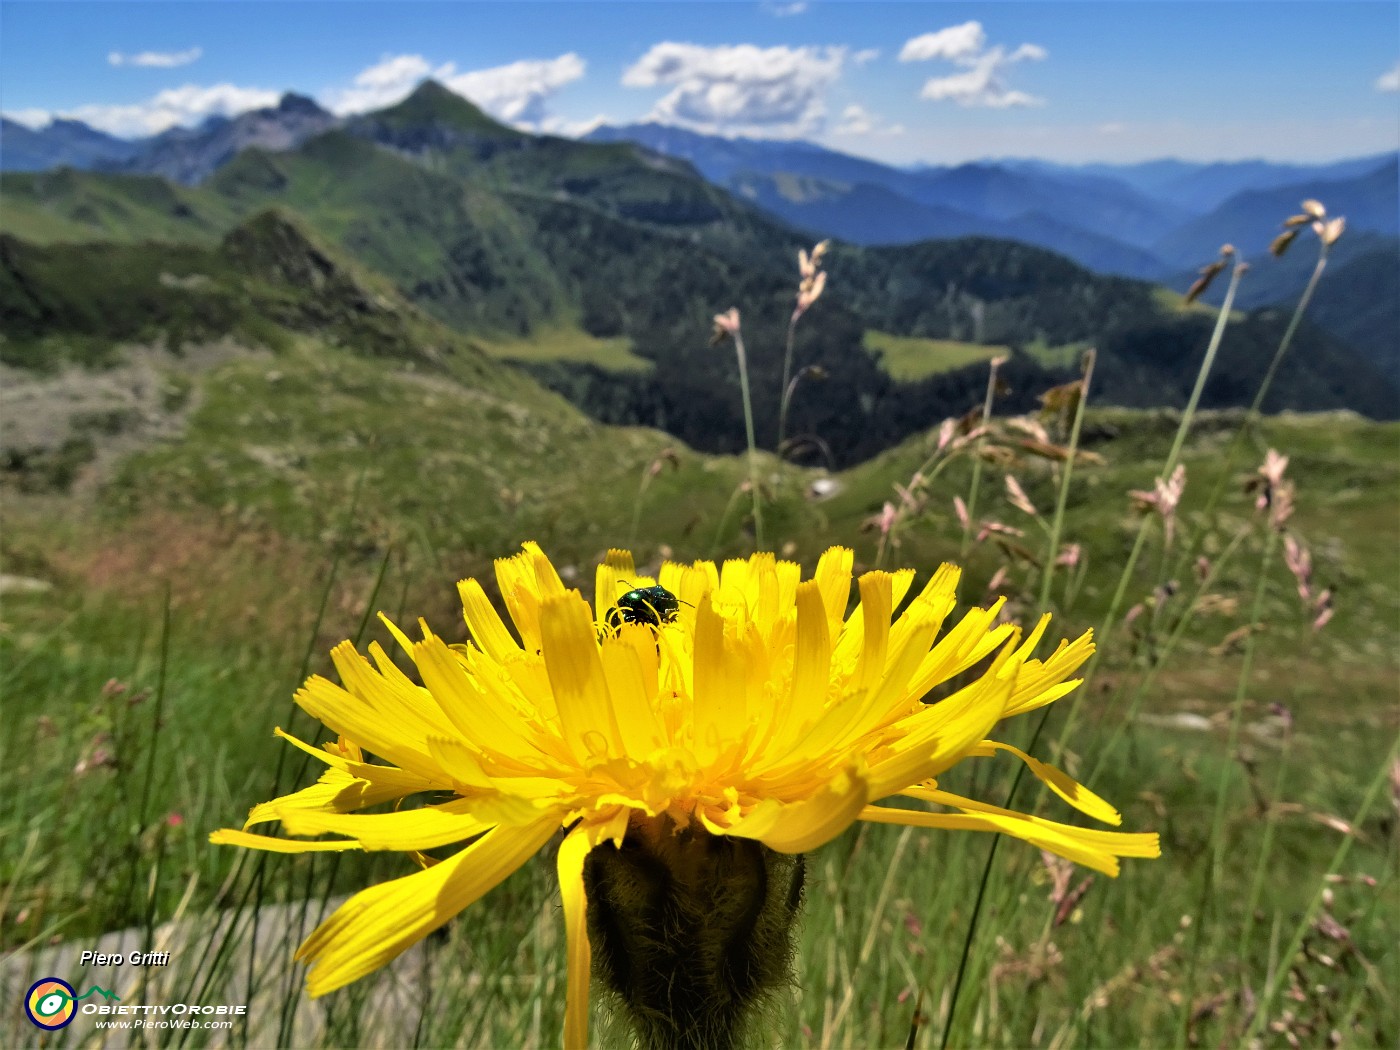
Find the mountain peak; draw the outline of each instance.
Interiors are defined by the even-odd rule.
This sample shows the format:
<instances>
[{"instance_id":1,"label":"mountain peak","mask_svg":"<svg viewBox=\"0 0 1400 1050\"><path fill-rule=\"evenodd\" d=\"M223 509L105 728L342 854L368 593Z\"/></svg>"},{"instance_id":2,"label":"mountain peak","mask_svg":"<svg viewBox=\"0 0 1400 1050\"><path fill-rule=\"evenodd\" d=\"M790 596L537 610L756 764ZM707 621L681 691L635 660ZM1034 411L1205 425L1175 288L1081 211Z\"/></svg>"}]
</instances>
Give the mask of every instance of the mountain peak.
<instances>
[{"instance_id":1,"label":"mountain peak","mask_svg":"<svg viewBox=\"0 0 1400 1050\"><path fill-rule=\"evenodd\" d=\"M288 91L282 96L276 108L280 113L313 116L330 115L313 98Z\"/></svg>"},{"instance_id":2,"label":"mountain peak","mask_svg":"<svg viewBox=\"0 0 1400 1050\"><path fill-rule=\"evenodd\" d=\"M516 138L522 134L494 120L475 104L439 82L430 78L424 80L401 103L367 115L381 122L402 128L409 127L445 129L495 137Z\"/></svg>"}]
</instances>

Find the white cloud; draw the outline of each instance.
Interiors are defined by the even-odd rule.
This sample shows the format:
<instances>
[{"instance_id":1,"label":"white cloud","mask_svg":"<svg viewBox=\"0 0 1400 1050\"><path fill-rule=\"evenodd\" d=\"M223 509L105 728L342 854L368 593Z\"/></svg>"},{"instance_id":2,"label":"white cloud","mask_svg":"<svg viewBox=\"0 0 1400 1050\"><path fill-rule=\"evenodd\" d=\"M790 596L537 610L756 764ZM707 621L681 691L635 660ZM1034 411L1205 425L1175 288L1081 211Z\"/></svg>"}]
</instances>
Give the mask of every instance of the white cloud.
<instances>
[{"instance_id":1,"label":"white cloud","mask_svg":"<svg viewBox=\"0 0 1400 1050\"><path fill-rule=\"evenodd\" d=\"M1379 76L1374 83L1375 90L1383 92L1400 92L1400 61L1393 67Z\"/></svg>"},{"instance_id":2,"label":"white cloud","mask_svg":"<svg viewBox=\"0 0 1400 1050\"><path fill-rule=\"evenodd\" d=\"M624 123L606 114L600 113L586 120L572 120L556 116L552 116L543 121L537 129L539 133L575 138L583 137L600 126Z\"/></svg>"},{"instance_id":3,"label":"white cloud","mask_svg":"<svg viewBox=\"0 0 1400 1050\"><path fill-rule=\"evenodd\" d=\"M1042 105L1044 100L1010 87L1005 76L1010 67L1024 61L1041 61L1049 54L1043 46L1025 42L1009 53L1000 44L987 49L985 31L978 21L970 21L910 39L904 44L899 57L902 62L937 60L948 61L962 68L961 72L927 79L920 92L922 98L934 101L950 100L967 107L1005 108Z\"/></svg>"},{"instance_id":4,"label":"white cloud","mask_svg":"<svg viewBox=\"0 0 1400 1050\"><path fill-rule=\"evenodd\" d=\"M787 17L802 14L808 9L809 4L804 0L792 0L792 2L774 2L774 0L769 0L760 5L766 12L776 17Z\"/></svg>"},{"instance_id":5,"label":"white cloud","mask_svg":"<svg viewBox=\"0 0 1400 1050\"><path fill-rule=\"evenodd\" d=\"M380 62L357 73L350 87L327 93L324 100L330 110L342 115L361 113L390 106L409 94L424 78L432 77L501 120L531 129L562 133L572 125L547 113L546 102L562 87L584 76L587 63L572 51L553 59L517 61L508 65L459 73L454 61L435 65L419 54L385 55Z\"/></svg>"},{"instance_id":6,"label":"white cloud","mask_svg":"<svg viewBox=\"0 0 1400 1050\"><path fill-rule=\"evenodd\" d=\"M903 134L905 129L901 124L888 124L879 116L870 112L860 105L852 103L846 106L842 112L840 122L831 131L832 136L867 136L872 135L891 136Z\"/></svg>"},{"instance_id":7,"label":"white cloud","mask_svg":"<svg viewBox=\"0 0 1400 1050\"><path fill-rule=\"evenodd\" d=\"M923 61L937 59L956 61L979 54L985 45L985 33L980 22L970 21L961 25L953 26L912 38L905 43L899 56L900 62Z\"/></svg>"},{"instance_id":8,"label":"white cloud","mask_svg":"<svg viewBox=\"0 0 1400 1050\"><path fill-rule=\"evenodd\" d=\"M825 116L824 90L839 77L846 54L845 47L758 47L750 44L709 47L687 43L665 42L656 44L623 74L624 86L643 88L672 85L672 89L654 105L648 119L684 126L711 133L743 133L779 137L811 134L821 126Z\"/></svg>"},{"instance_id":9,"label":"white cloud","mask_svg":"<svg viewBox=\"0 0 1400 1050\"><path fill-rule=\"evenodd\" d=\"M576 53L570 52L549 60L522 60L507 65L446 76L443 81L450 89L466 97L497 118L516 125L534 130L565 126L546 111L546 103L562 87L582 78L586 71L586 62Z\"/></svg>"},{"instance_id":10,"label":"white cloud","mask_svg":"<svg viewBox=\"0 0 1400 1050\"><path fill-rule=\"evenodd\" d=\"M1097 125L1097 130L1100 134L1108 136L1119 135L1124 134L1127 130L1126 126L1122 123L1118 122L1108 122Z\"/></svg>"},{"instance_id":11,"label":"white cloud","mask_svg":"<svg viewBox=\"0 0 1400 1050\"><path fill-rule=\"evenodd\" d=\"M851 62L857 66L863 66L879 57L881 51L877 48L867 48L855 52L851 57Z\"/></svg>"},{"instance_id":12,"label":"white cloud","mask_svg":"<svg viewBox=\"0 0 1400 1050\"><path fill-rule=\"evenodd\" d=\"M425 77L453 71L451 65L435 68L423 56L415 54L384 55L379 62L366 68L355 76L350 87L331 91L324 96L323 101L327 108L339 115L349 115L387 107L401 100Z\"/></svg>"},{"instance_id":13,"label":"white cloud","mask_svg":"<svg viewBox=\"0 0 1400 1050\"><path fill-rule=\"evenodd\" d=\"M108 63L113 66L127 66L165 68L173 68L190 64L198 60L202 54L202 48L196 46L180 52L157 52L149 51L131 54L114 51L108 54Z\"/></svg>"},{"instance_id":14,"label":"white cloud","mask_svg":"<svg viewBox=\"0 0 1400 1050\"><path fill-rule=\"evenodd\" d=\"M2 115L8 119L36 131L49 123L52 118L53 114L45 110L31 108L20 110L5 110Z\"/></svg>"},{"instance_id":15,"label":"white cloud","mask_svg":"<svg viewBox=\"0 0 1400 1050\"><path fill-rule=\"evenodd\" d=\"M79 120L99 130L121 137L143 137L159 133L172 127L194 125L211 116L233 116L248 110L277 105L280 96L276 91L244 87L227 82L209 86L187 85L162 91L147 101L121 105L87 104L55 112L32 110L20 111L25 123L36 126L41 112L45 121L57 117Z\"/></svg>"}]
</instances>

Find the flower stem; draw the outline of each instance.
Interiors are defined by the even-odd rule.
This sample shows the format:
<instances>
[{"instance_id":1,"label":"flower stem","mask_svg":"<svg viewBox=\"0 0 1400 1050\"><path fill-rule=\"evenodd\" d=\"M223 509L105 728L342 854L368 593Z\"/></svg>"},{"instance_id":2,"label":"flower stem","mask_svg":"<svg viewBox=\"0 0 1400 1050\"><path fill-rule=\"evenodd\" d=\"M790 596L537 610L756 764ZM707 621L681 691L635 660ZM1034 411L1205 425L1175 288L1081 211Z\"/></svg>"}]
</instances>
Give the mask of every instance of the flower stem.
<instances>
[{"instance_id":1,"label":"flower stem","mask_svg":"<svg viewBox=\"0 0 1400 1050\"><path fill-rule=\"evenodd\" d=\"M757 450L749 382L748 378L746 353L741 333L736 330L733 335L739 369L739 374L744 411L748 449L749 482L752 496L756 547L762 549L765 545L757 467Z\"/></svg>"},{"instance_id":2,"label":"flower stem","mask_svg":"<svg viewBox=\"0 0 1400 1050\"><path fill-rule=\"evenodd\" d=\"M968 520L964 530L960 551L960 558L965 560L971 543L972 531L976 513L976 503L981 480L983 462L981 453L985 440L985 434L978 438L973 454L973 471L967 503ZM998 361L994 360L991 364L980 426L984 431L990 418L996 387Z\"/></svg>"},{"instance_id":3,"label":"flower stem","mask_svg":"<svg viewBox=\"0 0 1400 1050\"><path fill-rule=\"evenodd\" d=\"M1051 590L1059 549L1072 472L1077 453L1090 385L1096 359L1096 351L1091 349L1086 354L1078 401L1071 429L1067 455L1061 477L1055 510L1050 527L1049 544L1039 598L1039 611L1042 615L1049 606Z\"/></svg>"},{"instance_id":4,"label":"flower stem","mask_svg":"<svg viewBox=\"0 0 1400 1050\"><path fill-rule=\"evenodd\" d=\"M1328 876L1338 872L1359 835L1347 834L1342 836L1331 861L1321 878L1309 904L1300 917L1290 941L1285 950L1276 957L1282 960L1292 960L1300 950L1304 939L1322 903L1323 896L1328 887ZM1247 1030L1239 1039L1239 1045L1252 1045L1268 1018L1269 1010L1291 968L1287 965L1280 965L1274 970L1259 1000ZM1390 778L1392 766L1400 749L1400 738L1397 739L1367 790L1350 824L1354 828L1361 827Z\"/></svg>"},{"instance_id":5,"label":"flower stem","mask_svg":"<svg viewBox=\"0 0 1400 1050\"><path fill-rule=\"evenodd\" d=\"M1327 264L1329 246L1322 242L1317 262L1290 319L1280 343L1241 425L1227 449L1218 477L1203 511L1203 516L1208 519L1217 505L1231 474L1234 462L1243 441L1257 426L1261 408L1282 361L1288 350Z\"/></svg>"},{"instance_id":6,"label":"flower stem","mask_svg":"<svg viewBox=\"0 0 1400 1050\"><path fill-rule=\"evenodd\" d=\"M1187 971L1184 997L1175 1045L1186 1045L1198 975L1197 964L1200 954L1200 943L1215 893L1222 880L1225 843L1225 815L1230 776L1237 753L1245 703L1252 674L1257 631L1261 622L1269 569L1277 543L1278 533L1269 527L1257 576L1243 658L1238 676L1225 757L1218 778L1210 839L1211 852L1202 875L1201 898L1192 933L1192 948L1187 953Z\"/></svg>"},{"instance_id":7,"label":"flower stem","mask_svg":"<svg viewBox=\"0 0 1400 1050\"><path fill-rule=\"evenodd\" d=\"M780 404L777 443L780 453L786 434L787 416L795 385L790 379L795 340L795 329L799 314L794 312L787 329L781 388L782 392Z\"/></svg>"},{"instance_id":8,"label":"flower stem","mask_svg":"<svg viewBox=\"0 0 1400 1050\"><path fill-rule=\"evenodd\" d=\"M1221 343L1244 266L1237 264L1234 268L1225 298L1219 311L1213 332L1197 376L1195 387L1181 418L1169 455L1159 475L1164 478L1169 477L1175 468L1198 408L1199 398ZM1132 549L1122 571L1108 610L1096 634L1099 639L1106 639L1115 625L1145 541L1150 519L1145 517L1140 524ZM1089 679L1097 663L1097 652L1085 669L1085 679ZM1088 690L1080 690L1081 698Z\"/></svg>"}]
</instances>

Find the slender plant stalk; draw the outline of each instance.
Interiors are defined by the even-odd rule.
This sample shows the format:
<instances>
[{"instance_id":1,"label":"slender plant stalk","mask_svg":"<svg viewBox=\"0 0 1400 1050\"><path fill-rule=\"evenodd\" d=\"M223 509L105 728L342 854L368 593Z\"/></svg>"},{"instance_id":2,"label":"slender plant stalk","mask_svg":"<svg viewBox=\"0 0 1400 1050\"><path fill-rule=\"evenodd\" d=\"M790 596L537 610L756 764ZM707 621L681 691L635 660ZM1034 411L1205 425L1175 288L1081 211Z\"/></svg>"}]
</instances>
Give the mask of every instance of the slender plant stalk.
<instances>
[{"instance_id":1,"label":"slender plant stalk","mask_svg":"<svg viewBox=\"0 0 1400 1050\"><path fill-rule=\"evenodd\" d=\"M1085 362L1075 414L1072 424L1067 456L1062 471L1055 509L1050 528L1049 544L1039 597L1039 613L1043 615L1049 606L1051 590L1062 535L1063 523L1072 474L1080 438L1085 409L1096 359L1096 351L1091 349L1085 356Z\"/></svg>"},{"instance_id":2,"label":"slender plant stalk","mask_svg":"<svg viewBox=\"0 0 1400 1050\"><path fill-rule=\"evenodd\" d=\"M1357 836L1353 834L1344 834L1307 907L1301 915L1286 949L1277 957L1282 960L1290 960L1296 955L1321 904L1329 876L1339 871ZM1392 763L1400 759L1400 738L1396 739L1375 776L1350 823L1353 828L1361 827L1389 780ZM1268 1013L1288 971L1287 964L1276 967L1265 987L1248 1028L1239 1041L1239 1045L1251 1045L1268 1018Z\"/></svg>"},{"instance_id":3,"label":"slender plant stalk","mask_svg":"<svg viewBox=\"0 0 1400 1050\"><path fill-rule=\"evenodd\" d=\"M733 336L739 368L739 375L743 402L748 448L749 480L752 497L756 547L761 549L765 546L764 531L762 516L757 467L757 450L747 366L746 353L741 332L735 330Z\"/></svg>"},{"instance_id":4,"label":"slender plant stalk","mask_svg":"<svg viewBox=\"0 0 1400 1050\"><path fill-rule=\"evenodd\" d=\"M1228 546L1211 564L1211 568L1199 585L1157 656L1140 681L1124 716L1106 742L1096 749L1097 758L1086 781L1093 781L1110 755L1114 752L1121 737L1128 727L1133 725L1143 700L1150 691L1160 670L1167 665L1171 656L1184 636L1200 598L1210 591L1231 561L1236 551L1249 534L1250 529L1243 529L1233 538ZM1077 721L1078 708L1072 706L1060 738L1061 746L1068 738Z\"/></svg>"},{"instance_id":5,"label":"slender plant stalk","mask_svg":"<svg viewBox=\"0 0 1400 1050\"><path fill-rule=\"evenodd\" d=\"M777 444L780 451L785 439L788 411L796 382L790 380L795 342L795 329L799 315L794 312L787 329L781 388L782 392L780 404Z\"/></svg>"},{"instance_id":6,"label":"slender plant stalk","mask_svg":"<svg viewBox=\"0 0 1400 1050\"><path fill-rule=\"evenodd\" d=\"M971 544L972 530L975 521L977 498L980 487L983 464L981 453L985 442L985 434L978 437L973 454L973 471L967 503L967 524L965 525L960 550L960 559L965 559ZM984 429L988 426L995 394L998 365L997 359L993 359L990 369L980 426Z\"/></svg>"},{"instance_id":7,"label":"slender plant stalk","mask_svg":"<svg viewBox=\"0 0 1400 1050\"><path fill-rule=\"evenodd\" d=\"M1278 820L1277 806L1271 804L1267 812L1260 852L1242 922L1236 957L1242 960L1246 958L1248 943L1253 931L1255 912L1261 901ZM1294 737L1291 725L1286 728L1272 797L1276 800L1281 798L1287 782L1287 775Z\"/></svg>"},{"instance_id":8,"label":"slender plant stalk","mask_svg":"<svg viewBox=\"0 0 1400 1050\"><path fill-rule=\"evenodd\" d=\"M1245 700L1248 695L1255 653L1257 632L1263 616L1263 604L1268 582L1268 572L1278 541L1278 531L1268 527L1265 548L1261 557L1248 625L1250 629L1237 681L1225 758L1221 764L1211 828L1211 855L1202 874L1201 897L1192 931L1192 947L1187 953L1187 975L1175 1046L1186 1046L1198 976L1197 964L1207 916L1211 910L1216 887L1220 885L1224 860L1226 803L1242 725Z\"/></svg>"},{"instance_id":9,"label":"slender plant stalk","mask_svg":"<svg viewBox=\"0 0 1400 1050\"><path fill-rule=\"evenodd\" d=\"M1232 271L1231 277L1205 357L1198 371L1197 377L1162 473L1163 478L1169 476L1177 464L1189 426L1197 411L1202 393L1221 341L1224 329L1229 317L1240 280L1247 267L1243 262L1237 262Z\"/></svg>"},{"instance_id":10,"label":"slender plant stalk","mask_svg":"<svg viewBox=\"0 0 1400 1050\"><path fill-rule=\"evenodd\" d=\"M1176 466L1186 436L1194 420L1199 401L1199 396L1212 366L1223 337L1243 268L1237 265L1232 272L1231 280L1217 318L1211 339L1199 370L1192 397L1183 413L1168 457L1160 473L1160 477L1169 477ZM1144 518L1128 560L1122 572L1108 611L1098 633L1098 637L1106 637L1116 623L1118 611L1121 607L1143 546L1144 535L1150 519Z\"/></svg>"},{"instance_id":11,"label":"slender plant stalk","mask_svg":"<svg viewBox=\"0 0 1400 1050\"><path fill-rule=\"evenodd\" d=\"M1001 836L995 836L987 851L972 914L968 923L942 1034L940 1046L945 1050L952 1031L954 1018L967 967L971 946L975 935ZM1061 482L1051 533L1051 564L1057 551L1069 486L1072 465L1077 451L1095 359L1091 352L1083 375L1081 391L1072 425L1069 452ZM1027 748L1027 752L1033 752L1044 729L1050 708L1046 707L1041 712ZM1019 764L1007 794L1005 808L1010 807L1027 767ZM1047 565L1046 581L1042 589L1041 614L1048 603L1050 569ZM995 369L984 409L984 423L990 412L991 394L995 379ZM973 516L969 507L969 522Z\"/></svg>"},{"instance_id":12,"label":"slender plant stalk","mask_svg":"<svg viewBox=\"0 0 1400 1050\"><path fill-rule=\"evenodd\" d=\"M1244 440L1256 428L1261 411L1261 407L1305 313L1326 266L1330 246L1320 241L1319 256L1306 286L1296 306L1280 343L1241 425L1228 447L1215 484L1205 506L1203 513L1208 519L1218 503L1231 474L1235 459Z\"/></svg>"},{"instance_id":13,"label":"slender plant stalk","mask_svg":"<svg viewBox=\"0 0 1400 1050\"><path fill-rule=\"evenodd\" d=\"M633 516L629 533L629 548L635 548L645 496L652 477L650 463L643 472L634 504Z\"/></svg>"},{"instance_id":14,"label":"slender plant stalk","mask_svg":"<svg viewBox=\"0 0 1400 1050\"><path fill-rule=\"evenodd\" d=\"M913 827L906 827L899 837L886 869L886 874L872 912L866 936L859 953L856 964L858 969L865 966L874 950L877 937L883 929L884 915L904 853L910 840ZM824 1050L830 1047L852 1004L855 991L855 982L848 979L841 1002L830 1025L826 1027L821 1044Z\"/></svg>"}]
</instances>

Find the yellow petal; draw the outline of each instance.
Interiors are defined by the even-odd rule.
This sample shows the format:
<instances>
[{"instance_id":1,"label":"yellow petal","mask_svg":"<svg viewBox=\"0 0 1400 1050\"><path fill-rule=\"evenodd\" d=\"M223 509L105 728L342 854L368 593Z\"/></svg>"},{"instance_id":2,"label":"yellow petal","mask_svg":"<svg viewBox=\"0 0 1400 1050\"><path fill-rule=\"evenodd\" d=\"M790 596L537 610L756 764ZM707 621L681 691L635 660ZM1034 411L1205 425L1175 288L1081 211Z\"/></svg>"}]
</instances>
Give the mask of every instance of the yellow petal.
<instances>
[{"instance_id":1,"label":"yellow petal","mask_svg":"<svg viewBox=\"0 0 1400 1050\"><path fill-rule=\"evenodd\" d=\"M942 829L1001 832L1021 839L1055 854L1114 877L1119 873L1118 857L1154 858L1161 855L1158 835L1150 833L1133 834L1087 830L1014 813L935 813L869 806L860 813L860 819L872 822L910 825Z\"/></svg>"},{"instance_id":2,"label":"yellow petal","mask_svg":"<svg viewBox=\"0 0 1400 1050\"><path fill-rule=\"evenodd\" d=\"M231 845L271 852L285 853L328 852L362 848L359 842L353 840L335 841L309 841L271 837L234 829L220 829L211 833L209 838L210 844Z\"/></svg>"},{"instance_id":3,"label":"yellow petal","mask_svg":"<svg viewBox=\"0 0 1400 1050\"><path fill-rule=\"evenodd\" d=\"M441 638L431 635L413 646L413 656L425 684L445 716L444 725L440 730L426 735L452 736L454 730L470 743L480 749L509 754L529 754L535 751L522 733L523 727L517 714L492 691L481 687L474 676L468 672L458 657Z\"/></svg>"},{"instance_id":4,"label":"yellow petal","mask_svg":"<svg viewBox=\"0 0 1400 1050\"><path fill-rule=\"evenodd\" d=\"M313 997L325 995L383 966L433 930L439 928L510 875L547 841L559 823L553 817L522 828L497 827L448 859L426 869L367 889L352 897L306 939L296 957L311 964L306 986Z\"/></svg>"},{"instance_id":5,"label":"yellow petal","mask_svg":"<svg viewBox=\"0 0 1400 1050\"><path fill-rule=\"evenodd\" d=\"M1105 800L1057 768L1034 758L1014 746L994 741L983 741L994 750L1004 750L1021 759L1036 777L1067 803L1081 812L1099 821L1117 826L1122 822L1121 814Z\"/></svg>"},{"instance_id":6,"label":"yellow petal","mask_svg":"<svg viewBox=\"0 0 1400 1050\"><path fill-rule=\"evenodd\" d=\"M333 731L356 741L362 746L405 770L417 775L438 788L451 788L451 783L427 754L421 737L405 730L401 724L387 721L375 710L325 678L313 675L294 696L298 705Z\"/></svg>"},{"instance_id":7,"label":"yellow petal","mask_svg":"<svg viewBox=\"0 0 1400 1050\"><path fill-rule=\"evenodd\" d=\"M879 799L936 776L962 759L981 741L1001 717L1004 706L1014 688L1014 679L997 678L994 670L949 697L920 711L899 725L907 727L906 732L888 745L888 753L870 759L871 799Z\"/></svg>"},{"instance_id":8,"label":"yellow petal","mask_svg":"<svg viewBox=\"0 0 1400 1050\"><path fill-rule=\"evenodd\" d=\"M861 621L863 630L863 643L859 651L857 667L852 687L863 692L874 686L883 676L893 610L893 576L884 572L869 572L859 579Z\"/></svg>"},{"instance_id":9,"label":"yellow petal","mask_svg":"<svg viewBox=\"0 0 1400 1050\"><path fill-rule=\"evenodd\" d=\"M656 646L646 625L624 625L618 636L609 635L603 638L600 648L601 661L625 753L632 756L644 756L666 745L662 723L656 709ZM650 659L644 660L647 653L651 654Z\"/></svg>"},{"instance_id":10,"label":"yellow petal","mask_svg":"<svg viewBox=\"0 0 1400 1050\"><path fill-rule=\"evenodd\" d=\"M616 600L623 592L623 586L635 587L636 569L631 551L616 549L610 549L601 563L597 567L595 575L595 618L598 623L605 623L608 611L616 604Z\"/></svg>"},{"instance_id":11,"label":"yellow petal","mask_svg":"<svg viewBox=\"0 0 1400 1050\"><path fill-rule=\"evenodd\" d=\"M999 600L987 609L971 609L928 653L911 679L909 690L912 697L920 697L936 686L975 664L997 649L1016 630L1009 624L991 627L1005 600Z\"/></svg>"},{"instance_id":12,"label":"yellow petal","mask_svg":"<svg viewBox=\"0 0 1400 1050\"><path fill-rule=\"evenodd\" d=\"M332 660L346 689L364 703L375 710L383 720L395 723L411 737L419 738L429 732L447 732L451 726L429 693L419 689L403 689L380 674L354 647L352 643L345 641L334 647L331 652Z\"/></svg>"},{"instance_id":13,"label":"yellow petal","mask_svg":"<svg viewBox=\"0 0 1400 1050\"><path fill-rule=\"evenodd\" d=\"M815 849L836 837L856 820L869 799L865 778L847 769L818 791L801 801L758 806L752 820L745 819L724 830L724 834L757 839L778 852L801 853Z\"/></svg>"},{"instance_id":14,"label":"yellow petal","mask_svg":"<svg viewBox=\"0 0 1400 1050\"><path fill-rule=\"evenodd\" d=\"M558 708L563 740L580 762L589 758L588 739L601 736L609 757L619 757L624 753L600 656L595 627L587 606L576 590L547 600L541 605L540 622L543 653L549 680Z\"/></svg>"},{"instance_id":15,"label":"yellow petal","mask_svg":"<svg viewBox=\"0 0 1400 1050\"><path fill-rule=\"evenodd\" d=\"M557 868L566 929L567 985L563 1043L565 1050L587 1050L588 1034L591 951L587 930L586 911L587 903L583 877L583 868L587 854L602 841L610 838L619 844L627 829L628 811L620 808L605 820L581 823L572 829L561 844L557 856Z\"/></svg>"},{"instance_id":16,"label":"yellow petal","mask_svg":"<svg viewBox=\"0 0 1400 1050\"><path fill-rule=\"evenodd\" d=\"M785 761L804 734L807 727L814 723L826 709L830 678L832 654L829 621L819 582L811 580L799 584L796 593L797 612L793 670L788 698L777 701L777 708L773 713L770 741L760 749L760 765L768 767Z\"/></svg>"},{"instance_id":17,"label":"yellow petal","mask_svg":"<svg viewBox=\"0 0 1400 1050\"><path fill-rule=\"evenodd\" d=\"M410 787L406 790L402 783L391 781L376 783L356 778L339 769L327 769L316 784L291 794L254 806L244 824L245 829L256 824L282 819L287 812L314 810L345 813L401 798L409 794L426 789L427 785Z\"/></svg>"},{"instance_id":18,"label":"yellow petal","mask_svg":"<svg viewBox=\"0 0 1400 1050\"><path fill-rule=\"evenodd\" d=\"M1080 679L1065 680L1092 655L1095 649L1091 631L1087 631L1072 642L1062 641L1054 654L1045 661L1028 661L1019 676L1017 689L1008 705L1007 717L1019 714L1045 706L1070 692L1080 684Z\"/></svg>"},{"instance_id":19,"label":"yellow petal","mask_svg":"<svg viewBox=\"0 0 1400 1050\"><path fill-rule=\"evenodd\" d=\"M697 759L703 766L713 763L723 741L735 739L748 726L745 667L741 649L735 638L727 636L726 624L714 607L710 595L701 600L696 615L693 688L695 740L693 745Z\"/></svg>"},{"instance_id":20,"label":"yellow petal","mask_svg":"<svg viewBox=\"0 0 1400 1050\"><path fill-rule=\"evenodd\" d=\"M523 652L507 628L481 586L475 579L467 579L458 582L459 593L463 606L464 617L472 638L481 649L498 661L504 662Z\"/></svg>"},{"instance_id":21,"label":"yellow petal","mask_svg":"<svg viewBox=\"0 0 1400 1050\"><path fill-rule=\"evenodd\" d=\"M322 811L291 810L282 815L283 826L290 834L306 836L328 833L346 836L356 840L367 850L424 850L454 843L488 831L496 822L484 820L476 810L479 804L473 799L455 799L442 805L378 814L339 814Z\"/></svg>"},{"instance_id":22,"label":"yellow petal","mask_svg":"<svg viewBox=\"0 0 1400 1050\"><path fill-rule=\"evenodd\" d=\"M818 563L814 577L820 589L829 622L833 631L843 619L850 594L850 585L853 562L853 551L848 548L832 547L823 553Z\"/></svg>"}]
</instances>

